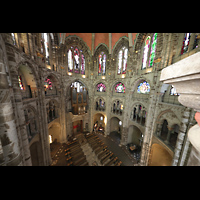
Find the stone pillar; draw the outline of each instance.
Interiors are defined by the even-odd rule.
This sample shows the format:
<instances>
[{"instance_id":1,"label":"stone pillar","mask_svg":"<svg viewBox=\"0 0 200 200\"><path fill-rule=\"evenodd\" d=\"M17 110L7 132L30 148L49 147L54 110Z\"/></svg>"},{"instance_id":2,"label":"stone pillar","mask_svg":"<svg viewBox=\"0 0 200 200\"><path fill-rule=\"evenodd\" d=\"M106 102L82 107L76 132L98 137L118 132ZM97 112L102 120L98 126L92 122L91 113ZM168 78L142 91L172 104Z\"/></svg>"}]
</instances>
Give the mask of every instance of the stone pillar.
<instances>
[{"instance_id":1,"label":"stone pillar","mask_svg":"<svg viewBox=\"0 0 200 200\"><path fill-rule=\"evenodd\" d=\"M8 65L5 53L6 51L4 43L2 38L0 34L0 166L18 166L22 165L22 158L20 150L19 143L16 126L14 116L13 108L10 97L11 89L10 91L8 81L7 79L6 64L8 68Z\"/></svg>"},{"instance_id":2,"label":"stone pillar","mask_svg":"<svg viewBox=\"0 0 200 200\"><path fill-rule=\"evenodd\" d=\"M65 93L63 87L61 90L61 103L60 108L61 112L59 113L61 113L60 117L61 131L61 142L65 142L67 141L66 126L66 121L65 116L66 116L65 114L66 110L65 112L66 103L65 99L66 99L65 95L64 95L66 92Z\"/></svg>"},{"instance_id":3,"label":"stone pillar","mask_svg":"<svg viewBox=\"0 0 200 200\"><path fill-rule=\"evenodd\" d=\"M161 75L160 80L167 84L173 84L176 89L177 93L181 94L180 95L178 99L181 104L187 107L192 108L197 112L195 115L195 119L197 122L197 124L190 128L188 132L188 137L193 147L192 148L189 159L187 165L200 165L200 106L199 102L200 96L200 86L199 88L200 82L200 52L198 52L181 60L165 68L161 71ZM178 161L173 160L173 164L174 164ZM182 134L178 137L180 138L184 135ZM175 154L175 158L176 160L176 156Z\"/></svg>"},{"instance_id":4,"label":"stone pillar","mask_svg":"<svg viewBox=\"0 0 200 200\"><path fill-rule=\"evenodd\" d=\"M177 166L180 156L180 155L182 148L186 133L189 120L190 114L191 109L190 108L186 108L183 115L182 120L181 126L179 132L177 139L175 148L174 152L174 156L172 162L172 166Z\"/></svg>"},{"instance_id":5,"label":"stone pillar","mask_svg":"<svg viewBox=\"0 0 200 200\"><path fill-rule=\"evenodd\" d=\"M149 96L149 106L147 112L147 116L145 126L145 130L143 139L143 143L141 153L140 164L144 166L147 166L148 162L149 155L150 153L150 149L153 133L153 129L155 121L154 117L156 109L156 99L155 90L153 87ZM150 113L152 114L149 114Z\"/></svg>"},{"instance_id":6,"label":"stone pillar","mask_svg":"<svg viewBox=\"0 0 200 200\"><path fill-rule=\"evenodd\" d=\"M112 33L109 33L109 55L111 55L112 51Z\"/></svg>"},{"instance_id":7,"label":"stone pillar","mask_svg":"<svg viewBox=\"0 0 200 200\"><path fill-rule=\"evenodd\" d=\"M167 137L165 141L165 143L169 144L169 142L172 130L172 129L173 128L168 126L168 132Z\"/></svg>"}]
</instances>

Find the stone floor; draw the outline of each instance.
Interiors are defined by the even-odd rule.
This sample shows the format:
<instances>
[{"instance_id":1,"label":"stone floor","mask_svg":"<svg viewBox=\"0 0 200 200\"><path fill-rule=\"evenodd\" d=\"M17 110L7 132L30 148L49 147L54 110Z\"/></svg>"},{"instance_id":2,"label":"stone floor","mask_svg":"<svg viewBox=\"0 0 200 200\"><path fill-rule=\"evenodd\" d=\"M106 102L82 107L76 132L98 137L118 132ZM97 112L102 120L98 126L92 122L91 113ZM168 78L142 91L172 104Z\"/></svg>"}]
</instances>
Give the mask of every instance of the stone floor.
<instances>
[{"instance_id":1,"label":"stone floor","mask_svg":"<svg viewBox=\"0 0 200 200\"><path fill-rule=\"evenodd\" d=\"M109 136L105 137L105 136L101 134L97 134L98 137L103 141L106 146L108 146L108 149L114 153L114 155L118 157L122 162L122 166L132 166L137 165L137 160L133 158L125 146L119 146L119 145L113 138ZM81 147L85 155L88 162L89 166L94 166L95 164L99 166L103 166L102 165L95 154L92 150L92 149L88 143L86 143L81 146ZM65 150L66 143L64 143L60 145L57 152L53 158L52 157L52 162L51 166L66 166L67 163L66 162L65 153L64 148Z\"/></svg>"}]
</instances>

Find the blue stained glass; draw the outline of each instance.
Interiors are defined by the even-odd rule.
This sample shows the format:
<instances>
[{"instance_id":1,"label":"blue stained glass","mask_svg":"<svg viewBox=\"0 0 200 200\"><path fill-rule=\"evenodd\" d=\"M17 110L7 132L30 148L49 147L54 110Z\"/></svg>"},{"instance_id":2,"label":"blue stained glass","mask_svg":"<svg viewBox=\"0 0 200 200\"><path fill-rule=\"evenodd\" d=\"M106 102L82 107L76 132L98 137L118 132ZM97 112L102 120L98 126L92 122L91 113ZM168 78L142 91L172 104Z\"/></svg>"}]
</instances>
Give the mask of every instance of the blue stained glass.
<instances>
[{"instance_id":1,"label":"blue stained glass","mask_svg":"<svg viewBox=\"0 0 200 200\"><path fill-rule=\"evenodd\" d=\"M150 91L150 86L148 82L145 81L141 83L140 84L137 89L137 93L148 94Z\"/></svg>"}]
</instances>

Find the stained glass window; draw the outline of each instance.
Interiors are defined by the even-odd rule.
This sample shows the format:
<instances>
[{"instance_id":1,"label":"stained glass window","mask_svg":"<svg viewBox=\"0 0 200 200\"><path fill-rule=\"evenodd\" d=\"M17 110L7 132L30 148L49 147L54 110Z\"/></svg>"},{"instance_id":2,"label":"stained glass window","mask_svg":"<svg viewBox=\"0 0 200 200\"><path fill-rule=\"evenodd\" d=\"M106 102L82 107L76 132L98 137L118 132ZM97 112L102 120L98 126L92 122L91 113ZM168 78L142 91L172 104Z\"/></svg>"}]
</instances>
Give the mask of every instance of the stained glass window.
<instances>
[{"instance_id":1,"label":"stained glass window","mask_svg":"<svg viewBox=\"0 0 200 200\"><path fill-rule=\"evenodd\" d=\"M118 69L117 73L118 75L121 74L126 74L127 64L128 53L128 49L125 47L124 47L119 51L118 58Z\"/></svg>"},{"instance_id":2,"label":"stained glass window","mask_svg":"<svg viewBox=\"0 0 200 200\"><path fill-rule=\"evenodd\" d=\"M85 73L85 57L81 49L80 51L77 46L76 48L75 46L75 49L72 45L68 51L67 61L68 65L68 72L80 73L84 75Z\"/></svg>"},{"instance_id":3,"label":"stained glass window","mask_svg":"<svg viewBox=\"0 0 200 200\"><path fill-rule=\"evenodd\" d=\"M68 70L69 72L73 72L73 63L72 52L69 48L68 55Z\"/></svg>"},{"instance_id":4,"label":"stained glass window","mask_svg":"<svg viewBox=\"0 0 200 200\"><path fill-rule=\"evenodd\" d=\"M188 33L185 33L185 34L182 47L181 54L181 55L188 51L189 44L190 40L190 35L192 34Z\"/></svg>"},{"instance_id":5,"label":"stained glass window","mask_svg":"<svg viewBox=\"0 0 200 200\"><path fill-rule=\"evenodd\" d=\"M152 67L154 62L155 55L156 51L157 39L157 33L154 33L153 37L152 41L153 39L151 46L151 51L149 60L149 64L148 67Z\"/></svg>"},{"instance_id":6,"label":"stained glass window","mask_svg":"<svg viewBox=\"0 0 200 200\"><path fill-rule=\"evenodd\" d=\"M115 92L120 93L125 93L125 88L124 84L120 82L121 83L118 83L115 87Z\"/></svg>"},{"instance_id":7,"label":"stained glass window","mask_svg":"<svg viewBox=\"0 0 200 200\"><path fill-rule=\"evenodd\" d=\"M79 51L77 47L74 49L74 71L75 73L79 73L80 66L79 61Z\"/></svg>"},{"instance_id":8,"label":"stained glass window","mask_svg":"<svg viewBox=\"0 0 200 200\"><path fill-rule=\"evenodd\" d=\"M148 55L150 44L151 37L149 36L148 36L145 41L144 50L143 54L142 69L145 69L147 64L148 56Z\"/></svg>"},{"instance_id":9,"label":"stained glass window","mask_svg":"<svg viewBox=\"0 0 200 200\"><path fill-rule=\"evenodd\" d=\"M122 54L123 54L122 50L120 50L118 56L118 74L121 74L122 64Z\"/></svg>"},{"instance_id":10,"label":"stained glass window","mask_svg":"<svg viewBox=\"0 0 200 200\"><path fill-rule=\"evenodd\" d=\"M25 90L24 89L22 82L21 76L18 76L19 86L21 90Z\"/></svg>"},{"instance_id":11,"label":"stained glass window","mask_svg":"<svg viewBox=\"0 0 200 200\"><path fill-rule=\"evenodd\" d=\"M83 54L81 54L81 74L85 74L85 58Z\"/></svg>"},{"instance_id":12,"label":"stained glass window","mask_svg":"<svg viewBox=\"0 0 200 200\"><path fill-rule=\"evenodd\" d=\"M199 42L198 35L200 34L196 34L195 37L194 44L193 45L193 49L198 48L198 44Z\"/></svg>"},{"instance_id":13,"label":"stained glass window","mask_svg":"<svg viewBox=\"0 0 200 200\"><path fill-rule=\"evenodd\" d=\"M103 53L105 52L101 52L99 55L98 62L99 66L98 64L98 75L105 75L106 65L106 54Z\"/></svg>"},{"instance_id":14,"label":"stained glass window","mask_svg":"<svg viewBox=\"0 0 200 200\"><path fill-rule=\"evenodd\" d=\"M98 85L97 83L97 92L106 92L106 87L103 83L99 83Z\"/></svg>"},{"instance_id":15,"label":"stained glass window","mask_svg":"<svg viewBox=\"0 0 200 200\"><path fill-rule=\"evenodd\" d=\"M14 46L15 44L16 46L15 34L13 33L11 33L12 38Z\"/></svg>"},{"instance_id":16,"label":"stained glass window","mask_svg":"<svg viewBox=\"0 0 200 200\"><path fill-rule=\"evenodd\" d=\"M45 45L46 58L48 58L49 54L49 53L48 50L49 52L48 45L47 33L44 33L44 47Z\"/></svg>"},{"instance_id":17,"label":"stained glass window","mask_svg":"<svg viewBox=\"0 0 200 200\"><path fill-rule=\"evenodd\" d=\"M137 93L148 94L150 91L150 86L148 82L145 81L141 83L140 84L137 89Z\"/></svg>"},{"instance_id":18,"label":"stained glass window","mask_svg":"<svg viewBox=\"0 0 200 200\"><path fill-rule=\"evenodd\" d=\"M54 89L52 87L52 83L50 79L46 78L45 80L44 87L46 89L52 89L50 90ZM45 89L45 91L46 91L46 90Z\"/></svg>"}]
</instances>

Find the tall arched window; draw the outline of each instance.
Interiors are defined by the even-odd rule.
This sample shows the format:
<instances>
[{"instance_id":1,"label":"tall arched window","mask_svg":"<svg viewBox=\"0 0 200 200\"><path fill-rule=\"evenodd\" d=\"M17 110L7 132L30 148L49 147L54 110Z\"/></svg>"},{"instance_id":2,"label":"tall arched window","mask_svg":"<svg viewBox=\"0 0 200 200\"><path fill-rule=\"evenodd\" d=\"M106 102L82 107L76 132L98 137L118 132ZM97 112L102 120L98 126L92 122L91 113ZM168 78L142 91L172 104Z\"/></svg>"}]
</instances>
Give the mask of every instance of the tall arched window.
<instances>
[{"instance_id":1,"label":"tall arched window","mask_svg":"<svg viewBox=\"0 0 200 200\"><path fill-rule=\"evenodd\" d=\"M102 51L99 55L98 60L98 67L99 65L98 70L98 75L105 75L106 67L106 54L103 52Z\"/></svg>"},{"instance_id":2,"label":"tall arched window","mask_svg":"<svg viewBox=\"0 0 200 200\"><path fill-rule=\"evenodd\" d=\"M148 56L148 55L150 44L151 37L149 36L148 36L145 41L144 49L143 56L142 65L142 69L145 69L147 64Z\"/></svg>"},{"instance_id":3,"label":"tall arched window","mask_svg":"<svg viewBox=\"0 0 200 200\"><path fill-rule=\"evenodd\" d=\"M44 43L46 55L46 58L48 58L49 54L48 39L47 32L46 34L45 32L43 36L44 38Z\"/></svg>"},{"instance_id":4,"label":"tall arched window","mask_svg":"<svg viewBox=\"0 0 200 200\"><path fill-rule=\"evenodd\" d=\"M156 52L157 38L157 33L154 33L151 46L151 50L150 54L149 63L148 67L152 67L154 63L155 54Z\"/></svg>"},{"instance_id":5,"label":"tall arched window","mask_svg":"<svg viewBox=\"0 0 200 200\"><path fill-rule=\"evenodd\" d=\"M181 55L187 52L188 50L190 39L191 34L189 33L185 33L185 34L182 47L181 51Z\"/></svg>"},{"instance_id":6,"label":"tall arched window","mask_svg":"<svg viewBox=\"0 0 200 200\"><path fill-rule=\"evenodd\" d=\"M118 69L117 73L118 75L122 74L126 74L127 64L128 53L128 49L125 47L124 47L119 51L118 56Z\"/></svg>"},{"instance_id":7,"label":"tall arched window","mask_svg":"<svg viewBox=\"0 0 200 200\"><path fill-rule=\"evenodd\" d=\"M85 57L82 51L83 50L79 50L78 47L73 47L74 46L70 47L70 48L67 53L68 54L67 57L68 68L68 72L72 72L80 74L81 72L81 74L85 74Z\"/></svg>"},{"instance_id":8,"label":"tall arched window","mask_svg":"<svg viewBox=\"0 0 200 200\"><path fill-rule=\"evenodd\" d=\"M153 67L156 51L157 41L157 33L154 33L152 38L152 42L151 43L151 38L152 37L148 36L145 41L143 54L142 67L141 69L146 69L148 66L148 68Z\"/></svg>"}]
</instances>

